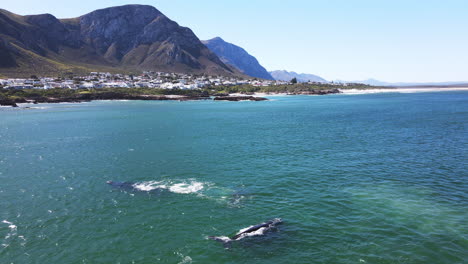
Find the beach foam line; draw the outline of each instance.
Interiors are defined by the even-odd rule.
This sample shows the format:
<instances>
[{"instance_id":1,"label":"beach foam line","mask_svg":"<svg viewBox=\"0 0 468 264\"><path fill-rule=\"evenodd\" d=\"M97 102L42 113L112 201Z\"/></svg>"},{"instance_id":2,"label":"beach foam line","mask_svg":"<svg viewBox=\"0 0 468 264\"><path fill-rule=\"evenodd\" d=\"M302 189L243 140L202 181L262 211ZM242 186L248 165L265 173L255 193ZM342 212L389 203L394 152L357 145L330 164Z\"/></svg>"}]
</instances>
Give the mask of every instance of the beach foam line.
<instances>
[{"instance_id":1,"label":"beach foam line","mask_svg":"<svg viewBox=\"0 0 468 264\"><path fill-rule=\"evenodd\" d=\"M232 96L246 96L261 97L265 97L282 96L286 96L289 94L285 93L255 93L247 95L248 94L237 93L233 93L229 95Z\"/></svg>"},{"instance_id":2,"label":"beach foam line","mask_svg":"<svg viewBox=\"0 0 468 264\"><path fill-rule=\"evenodd\" d=\"M394 88L372 89L363 89L365 90L357 89L340 89L343 95L344 94L354 95L363 94L389 93L412 93L435 92L458 91L468 91L468 87L451 87L449 88Z\"/></svg>"}]
</instances>

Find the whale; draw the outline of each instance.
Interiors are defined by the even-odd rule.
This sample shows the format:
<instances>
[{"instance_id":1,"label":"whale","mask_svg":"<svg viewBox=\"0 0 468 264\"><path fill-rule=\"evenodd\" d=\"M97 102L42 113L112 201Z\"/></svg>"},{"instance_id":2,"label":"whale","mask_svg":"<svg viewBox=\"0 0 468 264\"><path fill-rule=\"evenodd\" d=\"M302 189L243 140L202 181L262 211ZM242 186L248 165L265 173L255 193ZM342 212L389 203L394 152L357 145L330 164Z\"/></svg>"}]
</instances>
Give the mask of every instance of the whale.
<instances>
[{"instance_id":1,"label":"whale","mask_svg":"<svg viewBox=\"0 0 468 264\"><path fill-rule=\"evenodd\" d=\"M136 183L130 182L122 182L110 181L105 182L113 187L124 189L130 190L134 190L135 189L133 185Z\"/></svg>"},{"instance_id":2,"label":"whale","mask_svg":"<svg viewBox=\"0 0 468 264\"><path fill-rule=\"evenodd\" d=\"M281 218L274 218L274 219L255 225L239 230L235 235L231 237L225 236L209 236L208 238L212 240L218 241L223 243L226 247L230 242L242 240L243 238L255 236L261 236L274 229L278 225L284 222L282 220Z\"/></svg>"}]
</instances>

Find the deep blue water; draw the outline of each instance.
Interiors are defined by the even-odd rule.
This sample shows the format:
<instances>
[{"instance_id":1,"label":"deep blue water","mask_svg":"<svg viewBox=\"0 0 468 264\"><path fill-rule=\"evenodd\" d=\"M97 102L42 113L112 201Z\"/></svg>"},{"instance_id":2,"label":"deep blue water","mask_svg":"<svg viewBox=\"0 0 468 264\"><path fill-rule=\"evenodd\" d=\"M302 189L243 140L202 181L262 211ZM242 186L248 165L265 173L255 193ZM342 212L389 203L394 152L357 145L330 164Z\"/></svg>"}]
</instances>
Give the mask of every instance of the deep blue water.
<instances>
[{"instance_id":1,"label":"deep blue water","mask_svg":"<svg viewBox=\"0 0 468 264\"><path fill-rule=\"evenodd\" d=\"M468 256L468 91L431 93L271 97L268 102L144 102L140 101L42 105L35 109L0 108L0 263L466 263ZM234 235L238 230L280 216L285 223L263 236L250 237L234 242L228 250L207 236ZM138 187L147 190L158 187L158 192L137 192L115 188L105 183L109 180L139 183Z\"/></svg>"}]
</instances>

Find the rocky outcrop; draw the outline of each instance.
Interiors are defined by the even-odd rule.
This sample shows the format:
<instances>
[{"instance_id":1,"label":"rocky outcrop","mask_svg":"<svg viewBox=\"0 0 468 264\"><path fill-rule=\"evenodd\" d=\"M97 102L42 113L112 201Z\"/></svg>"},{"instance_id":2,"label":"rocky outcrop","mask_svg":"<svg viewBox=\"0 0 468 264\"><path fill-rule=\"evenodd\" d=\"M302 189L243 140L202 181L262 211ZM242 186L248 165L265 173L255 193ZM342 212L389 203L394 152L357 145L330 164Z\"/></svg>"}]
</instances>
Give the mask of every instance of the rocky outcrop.
<instances>
[{"instance_id":1,"label":"rocky outcrop","mask_svg":"<svg viewBox=\"0 0 468 264\"><path fill-rule=\"evenodd\" d=\"M226 42L222 39L219 36L210 40L202 41L211 51L215 53L220 57L223 62L231 65L235 67L243 73L250 76L263 79L274 80L274 79L263 66L259 63L257 59L242 48L233 44Z\"/></svg>"},{"instance_id":2,"label":"rocky outcrop","mask_svg":"<svg viewBox=\"0 0 468 264\"><path fill-rule=\"evenodd\" d=\"M0 106L7 106L18 107L18 106L14 100L0 98Z\"/></svg>"},{"instance_id":3,"label":"rocky outcrop","mask_svg":"<svg viewBox=\"0 0 468 264\"><path fill-rule=\"evenodd\" d=\"M206 94L202 94L194 96L159 95L134 95L115 92L102 92L104 93L88 94L83 94L67 97L29 97L26 99L20 98L22 99L15 100L0 98L0 105L18 107L16 103L60 103L64 102L71 103L76 103L87 102L95 100L133 100L156 101L180 101L203 100L211 100L210 96ZM212 99L216 101L243 101L247 100L252 101L264 101L269 99L260 97L248 96L219 96Z\"/></svg>"}]
</instances>

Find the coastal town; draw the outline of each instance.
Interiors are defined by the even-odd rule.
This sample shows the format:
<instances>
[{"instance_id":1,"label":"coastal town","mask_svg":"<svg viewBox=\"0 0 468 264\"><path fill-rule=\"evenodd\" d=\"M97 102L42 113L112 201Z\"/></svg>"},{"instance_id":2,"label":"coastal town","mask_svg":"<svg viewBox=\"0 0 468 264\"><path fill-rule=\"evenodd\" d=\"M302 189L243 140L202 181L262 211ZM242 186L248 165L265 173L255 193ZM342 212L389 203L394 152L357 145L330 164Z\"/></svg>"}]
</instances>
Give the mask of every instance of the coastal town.
<instances>
[{"instance_id":1,"label":"coastal town","mask_svg":"<svg viewBox=\"0 0 468 264\"><path fill-rule=\"evenodd\" d=\"M158 72L144 72L139 76L119 74L113 74L106 72L92 72L86 76L50 77L38 77L33 75L29 78L23 79L0 79L0 87L7 89L52 89L56 88L73 89L87 89L110 88L143 88L174 89L191 90L209 87L224 86L247 85L258 86L286 85L290 82L258 79L254 78L250 79L244 79L231 77L219 76L194 75L186 74Z\"/></svg>"},{"instance_id":2,"label":"coastal town","mask_svg":"<svg viewBox=\"0 0 468 264\"><path fill-rule=\"evenodd\" d=\"M138 75L124 74L113 74L106 72L92 72L83 77L70 74L60 77L40 77L33 75L29 78L19 79L0 79L0 106L10 106L17 107L21 104L53 103L68 102L83 102L99 100L171 100L186 101L190 100L241 101L263 101L268 99L260 95L276 94L295 95L324 95L341 93L340 89L357 88L369 88L362 84L354 84L307 82L300 83L294 77L291 81L268 80L256 78L246 79L235 77L158 72L147 72Z\"/></svg>"}]
</instances>

